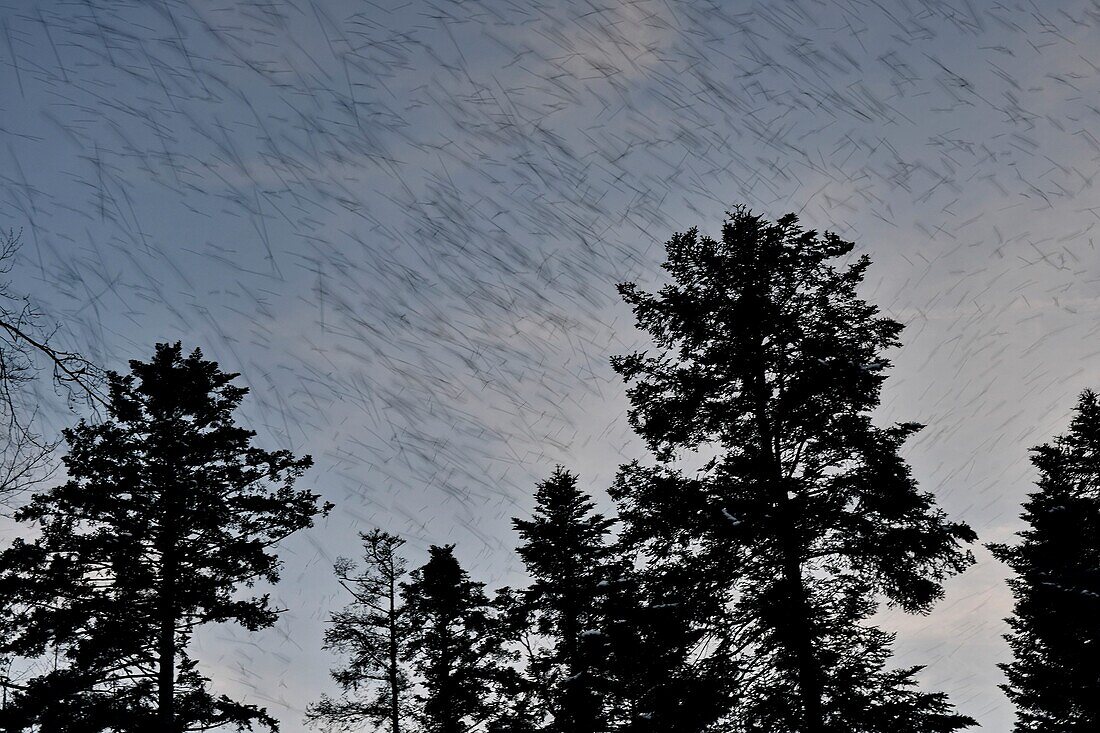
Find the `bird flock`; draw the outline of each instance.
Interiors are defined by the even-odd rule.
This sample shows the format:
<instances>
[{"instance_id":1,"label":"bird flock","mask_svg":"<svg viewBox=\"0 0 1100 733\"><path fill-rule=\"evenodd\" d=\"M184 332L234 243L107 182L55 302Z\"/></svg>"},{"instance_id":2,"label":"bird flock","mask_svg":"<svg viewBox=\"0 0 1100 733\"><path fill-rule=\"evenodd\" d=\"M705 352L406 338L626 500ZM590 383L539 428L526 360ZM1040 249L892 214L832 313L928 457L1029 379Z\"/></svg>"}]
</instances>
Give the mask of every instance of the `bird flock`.
<instances>
[{"instance_id":1,"label":"bird flock","mask_svg":"<svg viewBox=\"0 0 1100 733\"><path fill-rule=\"evenodd\" d=\"M218 683L268 707L288 731L299 730L304 705L328 688L320 632L337 595L330 562L356 550L355 532L377 525L408 538L413 548L449 541L484 580L510 582L517 575L508 520L530 510L534 484L563 462L600 495L620 462L645 455L625 421L625 395L607 360L642 343L615 283L658 284L664 240L692 226L715 233L725 210L741 203L772 217L795 211L806 225L838 232L874 260L864 296L907 325L885 392L883 418L916 419L929 426L908 449L915 475L946 509L993 542L1009 538L1033 476L1026 450L1064 428L1075 393L1100 384L1100 282L1094 241L1100 206L1100 1L804 0L737 2L682 0L296 0L234 1L0 0L0 228L23 232L10 282L59 324L62 347L113 370L149 356L158 339L201 348L252 388L243 421L258 430L261 444L311 453L317 463L307 482L338 506L323 530L288 543L277 601L288 610L277 628L261 636L221 629L198 639ZM934 660L923 676L991 730L1006 728L1013 711L995 687L1009 602L1004 569L985 555L977 567L949 583L947 598L929 618L895 619L901 653ZM40 431L54 431L78 418L43 384Z\"/></svg>"}]
</instances>

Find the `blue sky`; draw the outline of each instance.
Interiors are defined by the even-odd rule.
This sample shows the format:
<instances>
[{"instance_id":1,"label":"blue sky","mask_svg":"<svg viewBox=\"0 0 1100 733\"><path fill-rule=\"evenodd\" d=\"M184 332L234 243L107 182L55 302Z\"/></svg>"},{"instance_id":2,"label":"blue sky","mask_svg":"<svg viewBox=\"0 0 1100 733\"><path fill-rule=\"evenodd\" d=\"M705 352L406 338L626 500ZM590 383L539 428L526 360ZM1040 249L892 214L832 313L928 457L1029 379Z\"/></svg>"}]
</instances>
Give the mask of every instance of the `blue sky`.
<instances>
[{"instance_id":1,"label":"blue sky","mask_svg":"<svg viewBox=\"0 0 1100 733\"><path fill-rule=\"evenodd\" d=\"M65 341L112 368L148 355L157 339L199 346L254 389L243 416L266 443L315 455L308 481L339 507L319 529L287 543L279 601L289 609L277 628L255 636L216 628L196 642L220 685L267 704L288 732L299 730L303 705L329 687L320 636L326 612L342 602L329 571L331 559L356 552L355 532L377 524L407 537L415 560L429 543L455 542L474 574L494 584L520 582L508 519L529 509L533 484L562 462L599 496L622 461L643 454L624 421L625 397L606 360L639 343L613 285L622 280L656 283L663 241L692 225L716 233L724 210L740 202L772 217L795 210L808 226L836 230L874 259L864 293L907 326L886 391L881 417L928 424L907 451L918 481L987 542L1008 540L1033 477L1026 449L1062 431L1078 391L1100 383L1094 229L1100 215L1095 179L1100 163L1100 7L1094 2L1011 3L961 2L462 2L17 2L0 0L0 226L24 231L15 281L63 324ZM979 549L979 565L949 583L947 597L928 618L882 617L898 633L899 662L929 664L922 678L991 730L1006 730L1013 713L996 686L1009 604L1003 569ZM49 418L56 426L73 419L59 408Z\"/></svg>"}]
</instances>

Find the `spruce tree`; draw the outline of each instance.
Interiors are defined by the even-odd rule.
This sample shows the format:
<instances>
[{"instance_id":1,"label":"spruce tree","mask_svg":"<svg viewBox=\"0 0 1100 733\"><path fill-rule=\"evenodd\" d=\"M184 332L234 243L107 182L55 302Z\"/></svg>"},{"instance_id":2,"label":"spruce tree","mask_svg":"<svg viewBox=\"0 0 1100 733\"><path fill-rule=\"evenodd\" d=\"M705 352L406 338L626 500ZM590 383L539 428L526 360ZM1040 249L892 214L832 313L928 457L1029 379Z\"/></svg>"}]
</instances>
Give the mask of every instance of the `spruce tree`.
<instances>
[{"instance_id":1,"label":"spruce tree","mask_svg":"<svg viewBox=\"0 0 1100 733\"><path fill-rule=\"evenodd\" d=\"M698 611L682 592L686 586L645 569L636 569L633 558L622 557L609 566L598 607L602 646L606 656L599 665L605 675L609 729L621 733L698 733L715 721L730 707L732 694L728 680L713 663L717 657L701 660L697 652L708 633L695 621Z\"/></svg>"},{"instance_id":2,"label":"spruce tree","mask_svg":"<svg viewBox=\"0 0 1100 733\"><path fill-rule=\"evenodd\" d=\"M495 616L493 626L496 637L500 644L501 663L497 671L497 707L485 728L488 733L537 733L544 729L547 716L545 676L533 672L539 667L537 662L542 652L531 606L527 601L524 591L504 586L496 591L492 600Z\"/></svg>"},{"instance_id":3,"label":"spruce tree","mask_svg":"<svg viewBox=\"0 0 1100 733\"><path fill-rule=\"evenodd\" d=\"M430 546L428 562L411 573L410 581L402 585L402 596L407 610L409 626L414 630L409 641L410 660L419 685L417 718L423 733L465 733L496 718L498 703L497 698L507 656L503 650L493 606L484 591L484 584L471 580L454 555L454 545Z\"/></svg>"},{"instance_id":4,"label":"spruce tree","mask_svg":"<svg viewBox=\"0 0 1100 733\"><path fill-rule=\"evenodd\" d=\"M1068 433L1034 449L1031 461L1039 471L1038 490L1028 497L1022 517L1029 527L1017 534L1021 540L1016 546L992 545L993 554L1012 568L1016 577L1008 581L1015 599L1013 615L1007 620L1012 631L1006 637L1013 651L1014 661L1000 665L1008 680L1002 687L1017 707L1016 733L1082 733L1100 730L1100 397L1086 390L1079 399Z\"/></svg>"},{"instance_id":5,"label":"spruce tree","mask_svg":"<svg viewBox=\"0 0 1100 733\"><path fill-rule=\"evenodd\" d=\"M550 730L560 733L594 733L605 730L608 724L605 703L608 692L605 676L600 664L603 658L603 633L599 627L599 611L611 549L607 542L607 534L614 521L594 512L594 505L590 497L577 487L577 476L558 466L550 478L537 486L535 515L529 520L513 519L513 525L523 541L517 551L533 581L524 594L536 631L549 645L532 659L530 673L541 681L540 690L553 721Z\"/></svg>"},{"instance_id":6,"label":"spruce tree","mask_svg":"<svg viewBox=\"0 0 1100 733\"><path fill-rule=\"evenodd\" d=\"M97 424L82 423L64 433L68 482L35 496L15 517L40 529L36 540L17 539L0 558L0 591L17 601L15 634L4 640L3 650L29 659L46 654L57 659L57 667L23 685L6 711L8 730L77 731L182 731L219 727L249 729L258 724L275 730L277 724L263 709L212 693L188 647L193 634L203 624L232 622L252 631L272 626L278 617L267 596L245 597L238 592L258 581L277 583L280 564L272 546L309 525L331 505L318 506L318 494L294 489L294 483L312 463L285 450L267 451L252 445L253 432L235 424L233 414L248 390L231 383L237 375L223 372L197 350L185 357L179 343L158 344L151 362L130 361L130 375L110 374L107 419Z\"/></svg>"},{"instance_id":7,"label":"spruce tree","mask_svg":"<svg viewBox=\"0 0 1100 733\"><path fill-rule=\"evenodd\" d=\"M332 671L332 676L342 690L341 699L325 696L308 710L307 719L337 730L358 730L365 722L377 729L385 727L392 733L400 733L407 715L411 683L406 668L409 632L400 586L406 574L406 560L398 553L405 541L378 528L360 535L363 547L362 570L348 558L339 558L333 567L339 583L351 596L351 602L341 610L332 614L324 636L324 648L342 652L349 657L348 665Z\"/></svg>"},{"instance_id":8,"label":"spruce tree","mask_svg":"<svg viewBox=\"0 0 1100 733\"><path fill-rule=\"evenodd\" d=\"M801 230L794 214L771 223L740 208L728 215L719 241L690 230L668 241L665 268L672 281L651 295L626 282L619 290L657 349L613 358L613 367L629 383L630 423L657 456L658 466L625 465L613 490L624 526L623 537L669 580L680 582L695 624L706 632L702 657L724 656L739 701L727 721L747 730L825 733L856 731L950 731L973 722L952 713L941 696L923 696L911 689L911 674L885 671L890 637L866 623L879 596L909 612L925 612L942 595L941 580L968 567L973 558L961 545L976 539L968 526L948 521L930 494L920 492L899 452L905 440L921 427L913 422L878 428L871 420L889 364L882 352L898 345L902 324L883 316L855 292L869 265L868 257L848 259L855 245L832 234ZM706 463L694 473L674 461L692 459Z\"/></svg>"}]
</instances>

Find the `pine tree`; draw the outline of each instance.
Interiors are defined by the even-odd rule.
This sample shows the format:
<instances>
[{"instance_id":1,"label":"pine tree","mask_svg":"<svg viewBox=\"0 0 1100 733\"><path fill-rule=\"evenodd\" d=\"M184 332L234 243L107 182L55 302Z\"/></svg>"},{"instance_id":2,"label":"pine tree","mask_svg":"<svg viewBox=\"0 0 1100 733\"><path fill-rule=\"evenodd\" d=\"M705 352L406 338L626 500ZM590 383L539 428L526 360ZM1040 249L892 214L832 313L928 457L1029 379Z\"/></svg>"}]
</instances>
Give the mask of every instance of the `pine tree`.
<instances>
[{"instance_id":1,"label":"pine tree","mask_svg":"<svg viewBox=\"0 0 1100 733\"><path fill-rule=\"evenodd\" d=\"M607 656L599 664L607 679L606 687L610 729L619 733L698 733L719 718L731 705L731 688L713 663L715 657L700 661L697 652L707 632L692 622L697 615L691 600L681 592L686 586L649 569L637 569L633 558L621 557L609 566L598 607L603 650Z\"/></svg>"},{"instance_id":2,"label":"pine tree","mask_svg":"<svg viewBox=\"0 0 1100 733\"><path fill-rule=\"evenodd\" d=\"M409 640L410 661L422 691L418 693L418 718L423 733L464 733L495 718L497 693L507 655L503 651L492 604L484 593L484 583L471 581L453 553L454 545L431 546L429 562L412 572L410 581L402 585L402 595L407 610L409 626L415 630Z\"/></svg>"},{"instance_id":3,"label":"pine tree","mask_svg":"<svg viewBox=\"0 0 1100 733\"><path fill-rule=\"evenodd\" d=\"M607 716L603 705L609 691L599 664L604 656L598 615L606 568L612 550L605 540L614 521L595 512L591 498L577 487L577 477L559 466L549 479L537 485L535 515L529 520L513 519L513 525L523 541L518 551L533 582L524 594L537 632L549 642L549 648L533 656L531 674L542 682L540 689L553 720L550 730L560 733L594 733L607 729Z\"/></svg>"},{"instance_id":4,"label":"pine tree","mask_svg":"<svg viewBox=\"0 0 1100 733\"><path fill-rule=\"evenodd\" d=\"M1009 565L1017 576L1009 581L1015 599L1014 614L1007 620L1012 632L1006 636L1014 654L1013 662L1000 665L1008 680L1002 687L1017 707L1016 733L1081 733L1100 730L1100 397L1086 390L1079 399L1068 433L1032 450L1032 462L1039 471L1038 490L1028 497L1022 517L1029 527L1018 534L1022 541L1014 546L990 545L996 557Z\"/></svg>"},{"instance_id":5,"label":"pine tree","mask_svg":"<svg viewBox=\"0 0 1100 733\"><path fill-rule=\"evenodd\" d=\"M267 596L241 597L238 591L259 581L277 583L279 562L271 546L307 526L331 506L318 507L318 494L292 488L312 462L284 450L267 451L251 445L254 433L236 425L232 415L247 392L197 350L185 358L178 344L158 344L151 362L130 361L130 375L110 374L107 419L95 425L83 422L64 433L69 481L37 496L15 516L20 522L37 523L41 531L34 541L17 540L0 558L0 590L18 600L15 636L4 641L3 650L25 657L56 655L58 666L22 687L7 712L10 730L175 732L224 726L250 730L255 723L275 730L277 724L263 709L212 693L189 651L191 635L204 623L233 622L253 631L271 626L278 617Z\"/></svg>"},{"instance_id":6,"label":"pine tree","mask_svg":"<svg viewBox=\"0 0 1100 733\"><path fill-rule=\"evenodd\" d=\"M540 649L531 606L527 601L524 592L504 586L495 592L492 604L495 615L493 626L495 635L500 644L501 663L497 670L497 706L485 729L489 733L538 733L543 730L546 717L546 697L544 680L539 675L531 673L537 666Z\"/></svg>"},{"instance_id":7,"label":"pine tree","mask_svg":"<svg viewBox=\"0 0 1100 733\"><path fill-rule=\"evenodd\" d=\"M405 541L378 528L360 535L363 546L363 569L355 574L357 564L346 558L339 558L333 567L340 584L352 597L351 603L332 615L324 636L324 648L342 652L350 658L347 665L331 673L344 694L339 700L325 696L308 710L307 717L310 721L324 723L329 729L358 730L366 722L376 729L388 726L391 733L400 733L407 714L411 683L405 667L409 632L400 587L406 574L406 562L398 553Z\"/></svg>"},{"instance_id":8,"label":"pine tree","mask_svg":"<svg viewBox=\"0 0 1100 733\"><path fill-rule=\"evenodd\" d=\"M729 656L728 673L736 677L739 703L727 722L747 730L823 733L835 731L949 731L973 722L950 712L941 698L909 691L909 678L884 671L889 637L866 624L876 593L908 612L925 612L942 594L941 579L968 566L973 559L960 545L976 538L967 525L948 522L929 494L920 492L899 452L905 440L921 427L913 422L878 428L871 420L889 364L881 352L897 345L902 325L882 315L855 293L870 263L864 256L838 268L855 246L834 235L802 230L793 214L772 224L739 208L729 215L718 242L692 229L669 240L665 268L673 281L652 295L627 282L619 290L658 350L615 357L612 365L629 384L630 422L661 462L656 468L625 465L613 490L624 526L623 538L669 579L680 579L697 627L705 630L706 654ZM694 455L710 459L694 476L673 464Z\"/></svg>"}]
</instances>

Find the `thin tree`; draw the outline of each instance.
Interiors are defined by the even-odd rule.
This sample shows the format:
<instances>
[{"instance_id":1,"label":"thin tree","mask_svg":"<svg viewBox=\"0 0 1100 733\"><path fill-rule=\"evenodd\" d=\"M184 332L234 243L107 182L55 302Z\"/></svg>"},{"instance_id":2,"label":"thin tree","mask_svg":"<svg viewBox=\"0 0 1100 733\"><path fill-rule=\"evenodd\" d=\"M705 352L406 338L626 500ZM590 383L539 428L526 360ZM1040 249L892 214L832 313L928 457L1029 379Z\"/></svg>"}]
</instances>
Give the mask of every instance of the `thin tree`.
<instances>
[{"instance_id":1,"label":"thin tree","mask_svg":"<svg viewBox=\"0 0 1100 733\"><path fill-rule=\"evenodd\" d=\"M465 733L494 719L498 704L497 693L506 656L502 648L493 606L484 592L484 584L471 580L454 555L454 545L430 546L428 562L411 573L410 581L401 587L410 626L416 630L410 638L410 658L420 686L417 716L423 733Z\"/></svg>"},{"instance_id":2,"label":"thin tree","mask_svg":"<svg viewBox=\"0 0 1100 733\"><path fill-rule=\"evenodd\" d=\"M590 497L577 487L577 476L558 466L549 479L537 485L535 510L531 520L513 519L513 525L523 541L517 551L533 581L523 594L536 630L548 643L548 648L532 656L530 673L543 682L540 691L553 719L551 730L563 733L594 733L605 730L608 724L605 705L608 683L600 666L603 642L599 612L612 550L606 539L614 521L594 511L595 506Z\"/></svg>"},{"instance_id":3,"label":"thin tree","mask_svg":"<svg viewBox=\"0 0 1100 733\"><path fill-rule=\"evenodd\" d=\"M1013 631L1005 637L1011 646L1014 661L999 665L1008 679L1002 688L1017 707L1016 733L1081 733L1100 730L1100 399L1093 391L1085 391L1078 401L1068 433L1034 449L1031 461L1039 471L1038 490L1027 497L1022 518L1029 526L1017 534L1021 541L1015 546L1000 544L990 546L996 557L1011 566L1016 576L1008 581L1015 598L1013 615L1006 620Z\"/></svg>"},{"instance_id":4,"label":"thin tree","mask_svg":"<svg viewBox=\"0 0 1100 733\"><path fill-rule=\"evenodd\" d=\"M388 726L391 733L401 733L403 720L407 718L411 683L405 667L409 633L400 587L406 575L406 562L399 552L405 540L375 528L370 533L360 533L363 549L361 570L351 559L339 558L334 567L338 581L353 600L341 610L333 613L324 635L324 648L347 654L348 664L330 673L344 694L337 700L325 695L307 711L307 719L337 730L358 730L365 722L377 729Z\"/></svg>"},{"instance_id":5,"label":"thin tree","mask_svg":"<svg viewBox=\"0 0 1100 733\"><path fill-rule=\"evenodd\" d=\"M613 358L613 367L629 383L630 423L659 459L658 467L624 466L613 489L628 542L673 580L680 577L696 623L706 631L707 654L745 660L731 665L740 685L736 724L746 729L808 733L861 730L953 730L973 722L951 712L942 696L923 696L909 689L914 669L893 676L883 669L891 637L866 624L879 596L909 612L925 612L942 595L941 580L973 563L962 545L976 538L968 526L948 521L930 494L920 492L899 452L905 440L922 427L912 422L879 428L871 420L889 364L882 352L898 345L902 324L883 316L855 292L869 265L868 257L848 259L855 245L834 235L802 230L793 214L771 223L740 208L729 214L718 241L692 230L675 236L666 244L669 283L652 295L627 282L618 289L658 349ZM692 459L706 464L693 475L674 461Z\"/></svg>"},{"instance_id":6,"label":"thin tree","mask_svg":"<svg viewBox=\"0 0 1100 733\"><path fill-rule=\"evenodd\" d=\"M266 595L242 598L238 591L259 581L277 583L280 564L272 546L327 512L331 505L318 506L318 494L292 487L312 461L284 450L268 451L252 445L253 431L237 426L232 415L248 391L196 350L186 357L179 345L158 344L151 362L130 361L130 375L110 373L107 418L95 426L84 422L65 432L67 482L35 496L15 517L41 529L36 540L18 540L0 556L0 585L19 604L13 637L4 640L3 649L26 658L56 652L58 666L25 684L7 710L12 730L181 732L223 726L250 729L256 723L274 730L277 724L263 709L211 693L188 647L195 629L207 623L233 622L253 631L274 625L278 614Z\"/></svg>"}]
</instances>

